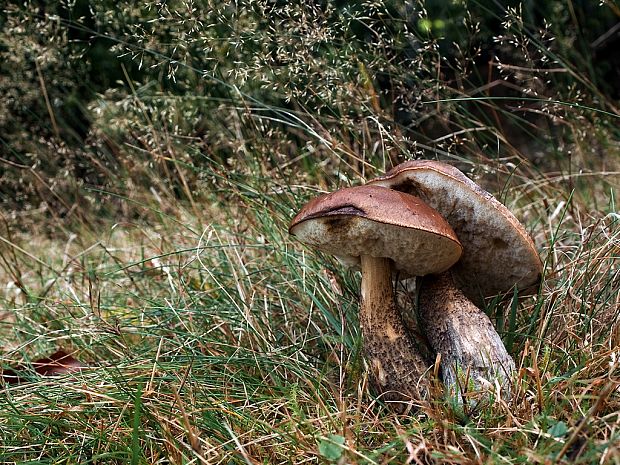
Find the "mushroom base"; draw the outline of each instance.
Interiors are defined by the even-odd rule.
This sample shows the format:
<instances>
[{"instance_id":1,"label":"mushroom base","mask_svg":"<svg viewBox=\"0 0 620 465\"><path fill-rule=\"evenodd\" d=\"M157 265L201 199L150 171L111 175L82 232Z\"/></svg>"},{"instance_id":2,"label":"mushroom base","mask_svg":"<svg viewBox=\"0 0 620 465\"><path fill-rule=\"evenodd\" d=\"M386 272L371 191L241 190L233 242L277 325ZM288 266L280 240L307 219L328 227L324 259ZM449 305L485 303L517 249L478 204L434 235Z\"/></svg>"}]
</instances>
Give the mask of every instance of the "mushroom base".
<instances>
[{"instance_id":1,"label":"mushroom base","mask_svg":"<svg viewBox=\"0 0 620 465\"><path fill-rule=\"evenodd\" d=\"M507 351L488 316L476 306L455 286L451 274L448 272L438 276L427 277L422 280L419 297L419 309L421 329L426 335L432 349L441 355L441 373L449 396L463 396L474 401L480 398L475 392L495 392L498 382L501 389L502 397L510 399L511 377L515 370L514 361Z\"/></svg>"},{"instance_id":2,"label":"mushroom base","mask_svg":"<svg viewBox=\"0 0 620 465\"><path fill-rule=\"evenodd\" d=\"M407 406L402 403L419 400L427 396L428 390L428 382L424 376L427 365L407 333L401 316L396 307L394 300L391 275L392 264L390 259L362 256L362 302L360 312L360 322L364 343L365 357L370 366L371 380L373 387L384 400L392 402L395 409L402 410Z\"/></svg>"}]
</instances>

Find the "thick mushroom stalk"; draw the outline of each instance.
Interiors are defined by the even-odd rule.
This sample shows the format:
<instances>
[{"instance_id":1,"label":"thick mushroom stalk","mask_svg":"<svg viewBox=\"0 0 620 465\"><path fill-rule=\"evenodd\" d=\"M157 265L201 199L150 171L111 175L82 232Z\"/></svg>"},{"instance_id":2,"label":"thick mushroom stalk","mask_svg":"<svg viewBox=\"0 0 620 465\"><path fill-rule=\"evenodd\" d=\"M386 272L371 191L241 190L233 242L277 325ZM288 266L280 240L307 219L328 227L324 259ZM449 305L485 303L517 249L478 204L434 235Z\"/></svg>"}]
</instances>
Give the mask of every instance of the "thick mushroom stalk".
<instances>
[{"instance_id":1,"label":"thick mushroom stalk","mask_svg":"<svg viewBox=\"0 0 620 465\"><path fill-rule=\"evenodd\" d=\"M428 381L423 377L427 366L405 329L400 312L396 308L393 295L392 272L392 260L385 258L378 258L367 255L361 255L362 278L361 289L361 305L359 317L364 343L365 356L370 366L372 383L377 391L383 393L383 398L388 401L417 400L426 397L428 390Z\"/></svg>"},{"instance_id":2,"label":"thick mushroom stalk","mask_svg":"<svg viewBox=\"0 0 620 465\"><path fill-rule=\"evenodd\" d=\"M440 275L423 278L419 296L419 315L431 348L441 356L441 374L448 393L452 397L476 391L495 391L497 381L501 389L502 398L510 398L511 378L515 370L515 365L488 316L470 301L455 285L450 272L446 272Z\"/></svg>"}]
</instances>

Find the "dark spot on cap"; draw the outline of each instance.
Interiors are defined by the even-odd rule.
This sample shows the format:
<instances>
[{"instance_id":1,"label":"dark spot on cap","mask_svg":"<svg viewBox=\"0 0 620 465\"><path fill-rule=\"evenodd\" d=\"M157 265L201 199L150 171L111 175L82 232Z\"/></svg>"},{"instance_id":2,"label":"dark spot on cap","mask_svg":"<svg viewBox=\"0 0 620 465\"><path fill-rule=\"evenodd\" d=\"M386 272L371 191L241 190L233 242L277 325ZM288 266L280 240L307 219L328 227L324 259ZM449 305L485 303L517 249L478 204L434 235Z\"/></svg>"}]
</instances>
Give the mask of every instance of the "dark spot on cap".
<instances>
[{"instance_id":1,"label":"dark spot on cap","mask_svg":"<svg viewBox=\"0 0 620 465\"><path fill-rule=\"evenodd\" d=\"M508 243L504 240L503 239L498 237L495 237L492 239L492 243L493 247L500 249L504 249L508 247Z\"/></svg>"},{"instance_id":2,"label":"dark spot on cap","mask_svg":"<svg viewBox=\"0 0 620 465\"><path fill-rule=\"evenodd\" d=\"M358 208L353 206L348 205L344 206L330 210L321 210L314 213L303 218L303 220L318 219L323 219L326 225L328 224L328 218L330 222L333 220L337 222L338 220L347 221L346 217L355 216L362 217L366 217L367 213L362 210ZM335 219L329 217L342 217Z\"/></svg>"},{"instance_id":3,"label":"dark spot on cap","mask_svg":"<svg viewBox=\"0 0 620 465\"><path fill-rule=\"evenodd\" d=\"M335 209L327 211L321 212L321 216L333 216L337 215L339 216L343 215L352 216L359 216L363 217L367 216L366 212L356 207L348 205L350 206L345 206Z\"/></svg>"},{"instance_id":4,"label":"dark spot on cap","mask_svg":"<svg viewBox=\"0 0 620 465\"><path fill-rule=\"evenodd\" d=\"M345 216L329 216L322 219L322 221L328 230L329 234L338 234L341 232L345 232L349 227L350 215Z\"/></svg>"},{"instance_id":5,"label":"dark spot on cap","mask_svg":"<svg viewBox=\"0 0 620 465\"><path fill-rule=\"evenodd\" d=\"M390 186L391 189L408 194L416 196L420 196L426 194L426 189L421 188L421 187L418 183L408 179L404 179L404 180L394 184Z\"/></svg>"}]
</instances>

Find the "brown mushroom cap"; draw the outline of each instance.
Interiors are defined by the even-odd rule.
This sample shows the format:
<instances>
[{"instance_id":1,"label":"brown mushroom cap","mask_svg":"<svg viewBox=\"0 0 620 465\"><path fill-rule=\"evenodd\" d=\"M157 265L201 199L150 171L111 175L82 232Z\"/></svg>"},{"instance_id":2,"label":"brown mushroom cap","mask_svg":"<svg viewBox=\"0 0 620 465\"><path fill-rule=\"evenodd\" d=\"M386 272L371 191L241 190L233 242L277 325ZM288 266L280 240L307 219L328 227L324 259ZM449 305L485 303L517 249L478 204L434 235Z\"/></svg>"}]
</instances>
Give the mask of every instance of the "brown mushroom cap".
<instances>
[{"instance_id":1,"label":"brown mushroom cap","mask_svg":"<svg viewBox=\"0 0 620 465\"><path fill-rule=\"evenodd\" d=\"M441 214L453 228L463 246L463 255L453 269L455 279L460 288L473 300L509 291L516 285L522 295L535 292L542 273L542 263L533 242L524 227L506 207L468 178L456 168L441 162L426 160L415 160L398 165L383 176L370 181L369 185L381 186L418 196Z\"/></svg>"},{"instance_id":2,"label":"brown mushroom cap","mask_svg":"<svg viewBox=\"0 0 620 465\"><path fill-rule=\"evenodd\" d=\"M305 243L336 256L347 265L359 267L361 255L391 258L402 277L419 276L446 271L460 258L462 248L454 232L439 213L414 196L377 186L361 186L344 189L317 197L306 204L291 222L289 232Z\"/></svg>"}]
</instances>

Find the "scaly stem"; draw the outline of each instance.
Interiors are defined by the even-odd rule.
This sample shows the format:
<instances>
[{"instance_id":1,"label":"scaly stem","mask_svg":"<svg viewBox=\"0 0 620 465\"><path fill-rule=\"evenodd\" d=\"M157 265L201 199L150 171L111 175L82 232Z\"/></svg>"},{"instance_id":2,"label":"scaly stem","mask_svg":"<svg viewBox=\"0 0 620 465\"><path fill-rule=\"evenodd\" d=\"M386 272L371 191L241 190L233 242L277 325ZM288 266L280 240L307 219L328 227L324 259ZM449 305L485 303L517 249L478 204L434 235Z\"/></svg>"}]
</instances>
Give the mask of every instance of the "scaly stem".
<instances>
[{"instance_id":1,"label":"scaly stem","mask_svg":"<svg viewBox=\"0 0 620 465\"><path fill-rule=\"evenodd\" d=\"M424 376L426 364L407 333L400 314L397 309L394 300L391 275L392 264L390 259L361 256L362 275L360 321L363 336L365 356L371 368L372 383L384 400L400 402L423 399L428 392L428 383ZM396 408L403 408L402 404Z\"/></svg>"},{"instance_id":2,"label":"scaly stem","mask_svg":"<svg viewBox=\"0 0 620 465\"><path fill-rule=\"evenodd\" d=\"M514 361L508 353L488 316L477 307L456 287L449 272L436 276L424 277L420 289L419 309L421 329L426 335L433 350L441 355L441 364L442 378L451 396L479 390L494 390L498 380L504 398L510 398L510 389L511 377L515 370Z\"/></svg>"}]
</instances>

